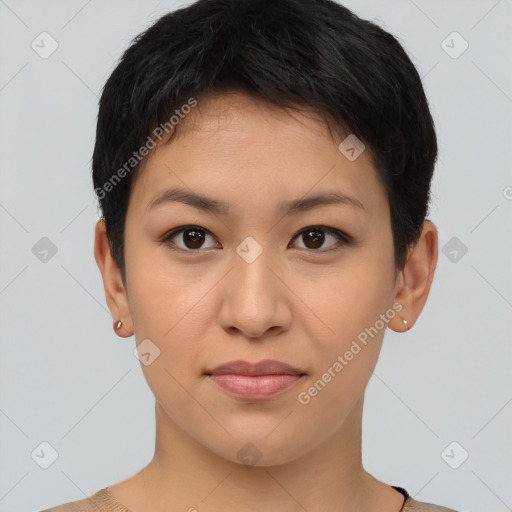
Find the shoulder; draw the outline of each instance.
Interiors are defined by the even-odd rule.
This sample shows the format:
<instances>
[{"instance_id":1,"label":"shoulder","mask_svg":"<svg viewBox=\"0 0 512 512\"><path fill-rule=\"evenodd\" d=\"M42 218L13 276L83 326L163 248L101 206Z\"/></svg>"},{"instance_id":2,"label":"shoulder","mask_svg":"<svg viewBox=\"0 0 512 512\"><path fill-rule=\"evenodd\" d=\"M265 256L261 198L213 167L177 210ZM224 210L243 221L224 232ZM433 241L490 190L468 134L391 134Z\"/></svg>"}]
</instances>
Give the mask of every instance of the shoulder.
<instances>
[{"instance_id":1,"label":"shoulder","mask_svg":"<svg viewBox=\"0 0 512 512\"><path fill-rule=\"evenodd\" d=\"M406 502L401 512L458 512L453 509L429 503L420 502L413 499L414 498L409 497Z\"/></svg>"},{"instance_id":2,"label":"shoulder","mask_svg":"<svg viewBox=\"0 0 512 512\"><path fill-rule=\"evenodd\" d=\"M109 512L115 510L109 506L109 497L105 489L101 489L91 496L87 498L72 502L64 503L40 512L97 512L102 511Z\"/></svg>"},{"instance_id":3,"label":"shoulder","mask_svg":"<svg viewBox=\"0 0 512 512\"><path fill-rule=\"evenodd\" d=\"M101 489L93 495L87 498L77 501L65 503L40 512L96 512L100 511L111 512L130 512L120 504L114 503L106 489ZM401 512L458 512L453 509L429 503L416 501L412 497L408 497L404 506Z\"/></svg>"}]
</instances>

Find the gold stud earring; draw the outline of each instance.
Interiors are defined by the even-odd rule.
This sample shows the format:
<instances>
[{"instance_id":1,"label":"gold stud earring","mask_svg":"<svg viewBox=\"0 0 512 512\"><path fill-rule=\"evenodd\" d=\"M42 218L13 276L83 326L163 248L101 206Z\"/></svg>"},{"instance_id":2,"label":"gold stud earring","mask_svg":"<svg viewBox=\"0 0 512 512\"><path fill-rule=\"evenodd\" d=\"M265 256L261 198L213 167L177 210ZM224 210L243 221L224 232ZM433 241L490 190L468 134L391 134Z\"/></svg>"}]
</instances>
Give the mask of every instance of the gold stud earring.
<instances>
[{"instance_id":1,"label":"gold stud earring","mask_svg":"<svg viewBox=\"0 0 512 512\"><path fill-rule=\"evenodd\" d=\"M114 326L114 331L116 331L121 327L123 322L122 320L117 320L119 321L114 322L113 328Z\"/></svg>"},{"instance_id":2,"label":"gold stud earring","mask_svg":"<svg viewBox=\"0 0 512 512\"><path fill-rule=\"evenodd\" d=\"M407 331L409 330L409 326L407 320L402 318L404 324L406 328L406 332Z\"/></svg>"}]
</instances>

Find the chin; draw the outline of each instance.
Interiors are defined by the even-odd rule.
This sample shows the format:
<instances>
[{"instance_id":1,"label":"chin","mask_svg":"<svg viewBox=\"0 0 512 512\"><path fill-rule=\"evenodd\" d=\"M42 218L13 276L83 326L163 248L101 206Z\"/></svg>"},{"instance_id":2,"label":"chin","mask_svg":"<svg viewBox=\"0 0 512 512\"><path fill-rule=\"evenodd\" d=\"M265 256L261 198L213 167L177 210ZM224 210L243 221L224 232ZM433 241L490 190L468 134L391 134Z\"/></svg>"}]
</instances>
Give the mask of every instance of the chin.
<instances>
[{"instance_id":1,"label":"chin","mask_svg":"<svg viewBox=\"0 0 512 512\"><path fill-rule=\"evenodd\" d=\"M228 461L247 467L269 467L291 463L309 451L313 447L313 442L306 439L300 440L295 438L289 430L283 429L278 433L276 427L280 423L275 421L267 423L264 428L258 429L251 425L240 425L240 432L235 432L231 429L228 430L233 437L223 436L223 443L215 442L211 443L211 439L203 444L214 453Z\"/></svg>"}]
</instances>

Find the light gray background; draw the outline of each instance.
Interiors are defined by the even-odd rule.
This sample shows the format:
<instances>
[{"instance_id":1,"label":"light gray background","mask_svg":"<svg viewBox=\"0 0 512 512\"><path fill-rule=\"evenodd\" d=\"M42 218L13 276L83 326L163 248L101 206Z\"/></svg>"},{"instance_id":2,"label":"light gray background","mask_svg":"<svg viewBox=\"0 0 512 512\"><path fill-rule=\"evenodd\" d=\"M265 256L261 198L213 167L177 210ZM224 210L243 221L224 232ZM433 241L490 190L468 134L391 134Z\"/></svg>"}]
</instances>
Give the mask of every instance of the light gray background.
<instances>
[{"instance_id":1,"label":"light gray background","mask_svg":"<svg viewBox=\"0 0 512 512\"><path fill-rule=\"evenodd\" d=\"M93 252L93 228L98 215L89 174L94 141L98 94L128 41L163 14L183 4L171 1L0 1L1 64L0 81L2 159L0 198L1 253L0 290L2 347L0 428L3 460L0 476L0 511L33 512L65 502L81 499L140 470L152 458L154 443L154 400L133 352L135 338L121 339L114 334ZM399 37L422 76L437 128L441 153L433 185L432 218L440 232L440 256L431 294L421 318L410 332L400 335L388 329L379 363L367 389L362 458L367 470L386 483L403 486L418 500L440 503L462 511L512 511L511 259L512 181L512 108L511 43L512 1L349 0L345 5ZM42 469L30 455L45 440L58 451L58 459L47 469ZM49 32L60 46L45 60L30 47L43 30ZM455 30L470 44L459 58L448 56L441 43ZM58 252L44 264L32 252L32 247L44 236L56 244ZM440 455L453 440L461 444L448 454L456 461L466 449L470 457L457 469L452 469ZM454 236L469 249L453 263L442 251ZM454 52L460 49L461 40L446 40Z\"/></svg>"}]
</instances>

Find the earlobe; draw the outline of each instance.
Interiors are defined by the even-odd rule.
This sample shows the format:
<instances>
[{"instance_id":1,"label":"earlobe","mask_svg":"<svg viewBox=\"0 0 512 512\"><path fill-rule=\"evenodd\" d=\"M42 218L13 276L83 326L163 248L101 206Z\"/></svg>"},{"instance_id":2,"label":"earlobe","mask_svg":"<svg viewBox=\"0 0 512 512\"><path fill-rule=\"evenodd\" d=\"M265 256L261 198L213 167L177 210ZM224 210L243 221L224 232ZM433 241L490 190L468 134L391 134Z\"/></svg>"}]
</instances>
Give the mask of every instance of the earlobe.
<instances>
[{"instance_id":1,"label":"earlobe","mask_svg":"<svg viewBox=\"0 0 512 512\"><path fill-rule=\"evenodd\" d=\"M118 320L113 323L113 328L116 333L119 337L123 337L123 338L131 336L134 333L130 333L125 330L123 326L123 320Z\"/></svg>"},{"instance_id":2,"label":"earlobe","mask_svg":"<svg viewBox=\"0 0 512 512\"><path fill-rule=\"evenodd\" d=\"M106 232L105 219L101 219L96 223L95 230L94 256L102 276L106 301L114 321L114 330L119 336L124 337L131 336L133 331L126 290L122 278L121 271L115 262L111 254L109 242ZM121 325L116 329L116 325L121 320Z\"/></svg>"},{"instance_id":3,"label":"earlobe","mask_svg":"<svg viewBox=\"0 0 512 512\"><path fill-rule=\"evenodd\" d=\"M438 233L434 223L425 220L422 227L422 231L419 240L410 251L405 265L398 280L399 284L394 300L402 305L401 314L388 323L389 327L398 332L408 331L416 322L423 309L428 297L432 284L438 257Z\"/></svg>"}]
</instances>

